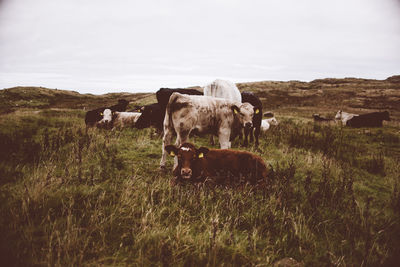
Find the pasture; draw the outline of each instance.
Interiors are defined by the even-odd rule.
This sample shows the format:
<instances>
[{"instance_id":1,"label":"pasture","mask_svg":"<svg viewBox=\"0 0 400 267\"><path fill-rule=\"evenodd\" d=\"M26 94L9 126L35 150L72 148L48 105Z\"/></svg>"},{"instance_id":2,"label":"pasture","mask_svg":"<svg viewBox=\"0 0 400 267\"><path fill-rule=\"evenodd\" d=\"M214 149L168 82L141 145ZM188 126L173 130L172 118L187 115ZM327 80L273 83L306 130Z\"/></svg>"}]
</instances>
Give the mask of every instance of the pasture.
<instances>
[{"instance_id":1,"label":"pasture","mask_svg":"<svg viewBox=\"0 0 400 267\"><path fill-rule=\"evenodd\" d=\"M125 129L112 132L98 129L85 130L83 104L87 100L93 108L98 103L111 103L121 96L58 96L56 102L35 98L20 99L16 108L15 100L7 96L9 106L0 118L0 261L10 266L53 265L60 266L136 265L191 266L270 266L284 258L291 257L304 266L392 266L400 260L400 118L398 101L400 83L395 81L387 93L364 91L334 85L332 90L318 91L327 87L305 88L291 87L287 83L239 84L239 90L250 89L262 98L265 110L272 110L280 123L260 136L259 150L241 147L238 139L234 141L232 148L252 151L274 168L274 174L266 187L259 188L248 185L217 185L212 183L171 185L172 157L167 162L168 173L159 172L162 140L153 129ZM312 121L311 115L316 112L333 117L339 107L357 111L387 107L393 119L381 128L367 128L353 129L331 124L317 124ZM154 101L154 94L129 95L130 104L147 104ZM198 146L209 146L207 136L190 140ZM346 88L352 91L353 103L347 97L339 103L342 96L347 94ZM327 103L324 93L334 97L334 103ZM369 104L373 98L378 99L372 108ZM314 86L311 82L301 86Z\"/></svg>"}]
</instances>

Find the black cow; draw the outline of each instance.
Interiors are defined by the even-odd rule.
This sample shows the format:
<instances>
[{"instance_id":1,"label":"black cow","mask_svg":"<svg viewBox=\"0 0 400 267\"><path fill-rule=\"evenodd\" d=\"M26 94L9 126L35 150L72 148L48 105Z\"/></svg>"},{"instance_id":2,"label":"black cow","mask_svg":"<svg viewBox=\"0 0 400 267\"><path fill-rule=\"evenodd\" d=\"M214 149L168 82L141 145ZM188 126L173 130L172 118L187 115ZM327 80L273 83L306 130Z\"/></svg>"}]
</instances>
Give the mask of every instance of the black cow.
<instances>
[{"instance_id":1,"label":"black cow","mask_svg":"<svg viewBox=\"0 0 400 267\"><path fill-rule=\"evenodd\" d=\"M383 120L390 121L389 112L387 111L383 111L385 112L375 112L363 114L358 115L360 116L355 116L347 121L346 124L348 126L357 128L360 127L382 127L383 123L382 125Z\"/></svg>"},{"instance_id":2,"label":"black cow","mask_svg":"<svg viewBox=\"0 0 400 267\"><path fill-rule=\"evenodd\" d=\"M151 127L151 126L156 128L160 133L163 131L163 122L165 114L165 110L163 113L160 104L158 103L154 103L152 104L146 105L140 108L142 114L141 115L137 121L135 125L136 128L141 129Z\"/></svg>"},{"instance_id":3,"label":"black cow","mask_svg":"<svg viewBox=\"0 0 400 267\"><path fill-rule=\"evenodd\" d=\"M315 122L328 122L332 121L332 119L324 118L322 117L318 114L313 114L313 118Z\"/></svg>"},{"instance_id":4,"label":"black cow","mask_svg":"<svg viewBox=\"0 0 400 267\"><path fill-rule=\"evenodd\" d=\"M102 119L103 119L103 112L105 109L109 109L113 112L116 111L120 112L124 112L126 109L129 103L127 100L121 99L119 101L118 99L118 104L108 107L103 107L88 111L85 116L85 123L87 127L93 127L96 123Z\"/></svg>"},{"instance_id":5,"label":"black cow","mask_svg":"<svg viewBox=\"0 0 400 267\"><path fill-rule=\"evenodd\" d=\"M245 134L244 145L247 146L248 144L248 136L250 133L250 142L253 142L253 133L254 131L255 142L255 146L258 147L259 143L259 138L260 130L262 119L262 104L260 100L256 95L251 92L243 92L241 93L242 99L242 103L249 103L253 105L255 110L253 118L253 127L249 129L245 127L244 134Z\"/></svg>"},{"instance_id":6,"label":"black cow","mask_svg":"<svg viewBox=\"0 0 400 267\"><path fill-rule=\"evenodd\" d=\"M152 126L161 132L163 131L163 123L165 115L167 105L170 97L172 93L177 92L182 94L195 95L203 95L203 93L197 90L193 89L185 89L177 88L173 89L167 88L161 88L156 92L156 96L158 103L153 104L142 107L137 107L138 110L141 110L142 115L141 115L136 123L136 127L140 129L145 128Z\"/></svg>"},{"instance_id":7,"label":"black cow","mask_svg":"<svg viewBox=\"0 0 400 267\"><path fill-rule=\"evenodd\" d=\"M173 94L171 93L177 92L182 94L193 95L203 95L203 93L197 90L193 89L169 88L160 88L156 93L156 97L158 102L161 106L164 111L165 112L167 104L168 104L170 96Z\"/></svg>"}]
</instances>

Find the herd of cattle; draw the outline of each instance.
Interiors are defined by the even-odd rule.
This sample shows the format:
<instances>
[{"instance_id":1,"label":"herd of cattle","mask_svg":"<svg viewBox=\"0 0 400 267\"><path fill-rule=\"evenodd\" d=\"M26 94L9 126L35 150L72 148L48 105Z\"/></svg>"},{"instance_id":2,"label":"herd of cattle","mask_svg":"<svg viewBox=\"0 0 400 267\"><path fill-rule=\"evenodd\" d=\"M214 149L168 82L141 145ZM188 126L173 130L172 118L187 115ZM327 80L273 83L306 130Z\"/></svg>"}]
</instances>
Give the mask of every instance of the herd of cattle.
<instances>
[{"instance_id":1,"label":"herd of cattle","mask_svg":"<svg viewBox=\"0 0 400 267\"><path fill-rule=\"evenodd\" d=\"M153 127L163 135L162 144L162 157L160 163L160 168L165 169L167 154L174 157L174 164L173 173L178 181L187 180L201 181L209 177L222 173L228 174L232 177L245 177L250 183L255 183L261 180L266 180L270 170L261 158L251 152L230 150L232 140L244 134L244 147L250 142L255 142L255 148L259 143L259 136L261 131L267 131L271 125L278 125L277 121L270 112L264 114L269 119L262 119L263 114L262 103L256 95L250 92L240 92L234 83L222 80L217 80L204 87L204 93L193 89L174 89L162 88L156 92L157 103L143 106L136 106L133 111L126 112L129 102L121 99L115 106L97 108L86 113L85 120L87 127L94 127L109 129L132 127L140 129ZM388 111L357 115L340 111L336 114L335 119L341 121L343 125L354 127L377 127L382 126L382 120L390 120ZM187 142L188 136L210 134L212 143L212 136L217 136L221 149L209 149L205 147L196 148L193 144ZM325 122L333 120L324 118L317 114L312 115L316 122ZM173 136L177 136L175 145L171 145Z\"/></svg>"}]
</instances>

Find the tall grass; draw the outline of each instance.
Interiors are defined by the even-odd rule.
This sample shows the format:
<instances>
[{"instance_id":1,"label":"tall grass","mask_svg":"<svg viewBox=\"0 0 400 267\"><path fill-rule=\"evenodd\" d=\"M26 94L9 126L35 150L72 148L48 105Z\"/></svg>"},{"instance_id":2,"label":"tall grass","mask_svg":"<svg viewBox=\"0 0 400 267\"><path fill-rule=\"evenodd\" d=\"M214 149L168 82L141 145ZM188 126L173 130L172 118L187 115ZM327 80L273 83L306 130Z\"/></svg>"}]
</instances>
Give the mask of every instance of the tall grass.
<instances>
[{"instance_id":1,"label":"tall grass","mask_svg":"<svg viewBox=\"0 0 400 267\"><path fill-rule=\"evenodd\" d=\"M366 266L388 265L397 261L400 244L397 234L400 230L399 211L399 175L394 170L399 164L386 150L386 146L396 146L394 137L386 138L377 147L375 141L365 142L376 137L374 132L371 136L359 135L356 131L284 121L260 140L261 155L275 170L266 187L199 184L170 185L171 175L160 173L158 167L162 141L149 129L142 131L129 129L118 132L91 130L86 132L79 114L69 113L65 116L51 116L48 112L32 116L16 118L9 114L1 123L1 139L8 152L1 154L2 159L0 197L0 233L2 237L0 244L2 262L19 266L34 265L161 265L165 266L270 265L282 258L291 257L308 266L335 265ZM207 144L207 139L196 138L196 144Z\"/></svg>"}]
</instances>

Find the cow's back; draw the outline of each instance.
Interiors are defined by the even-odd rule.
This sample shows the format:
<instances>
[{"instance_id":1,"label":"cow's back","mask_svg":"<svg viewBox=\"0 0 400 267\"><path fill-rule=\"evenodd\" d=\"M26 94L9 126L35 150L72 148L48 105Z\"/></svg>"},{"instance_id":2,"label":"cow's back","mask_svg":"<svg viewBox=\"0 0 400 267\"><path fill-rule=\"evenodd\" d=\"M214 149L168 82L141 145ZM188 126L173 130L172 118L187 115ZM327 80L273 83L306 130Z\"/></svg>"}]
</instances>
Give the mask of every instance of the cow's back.
<instances>
[{"instance_id":1,"label":"cow's back","mask_svg":"<svg viewBox=\"0 0 400 267\"><path fill-rule=\"evenodd\" d=\"M170 127L174 128L178 126L186 126L184 127L191 130L195 129L200 133L204 133L209 132L215 134L217 133L209 131L214 129L216 132L222 124L226 125L227 127L231 127L233 122L233 113L230 107L234 104L241 104L225 99L216 98L208 96L184 95L177 93L173 93L171 96L166 109L166 116L164 122L164 126ZM179 118L179 121L174 121L172 117Z\"/></svg>"},{"instance_id":2,"label":"cow's back","mask_svg":"<svg viewBox=\"0 0 400 267\"><path fill-rule=\"evenodd\" d=\"M204 94L205 96L209 96L228 99L233 101L241 103L242 102L242 98L239 90L235 84L229 81L216 79L218 80L216 80L210 84L204 87Z\"/></svg>"},{"instance_id":3,"label":"cow's back","mask_svg":"<svg viewBox=\"0 0 400 267\"><path fill-rule=\"evenodd\" d=\"M229 172L235 176L239 176L239 174L245 175L249 179L253 180L253 181L257 180L266 179L268 174L268 170L262 158L256 155L246 151L239 151L228 149L210 149L206 156L198 161L197 167L193 170L195 176L199 176L203 173L212 176L217 175L221 172Z\"/></svg>"}]
</instances>

